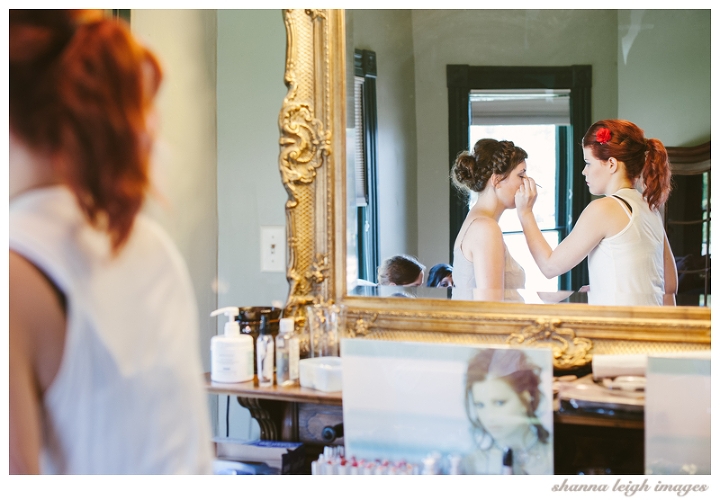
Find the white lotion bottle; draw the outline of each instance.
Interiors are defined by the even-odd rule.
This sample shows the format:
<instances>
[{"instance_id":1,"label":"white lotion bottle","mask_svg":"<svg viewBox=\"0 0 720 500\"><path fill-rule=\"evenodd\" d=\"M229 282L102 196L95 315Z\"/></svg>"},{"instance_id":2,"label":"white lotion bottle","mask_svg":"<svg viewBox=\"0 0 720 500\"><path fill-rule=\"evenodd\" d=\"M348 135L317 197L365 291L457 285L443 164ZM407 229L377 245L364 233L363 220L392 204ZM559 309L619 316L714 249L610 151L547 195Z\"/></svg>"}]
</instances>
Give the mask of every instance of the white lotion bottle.
<instances>
[{"instance_id":1,"label":"white lotion bottle","mask_svg":"<svg viewBox=\"0 0 720 500\"><path fill-rule=\"evenodd\" d=\"M276 351L276 373L277 385L286 387L298 385L299 381L299 340L297 336L294 332L294 318L281 318L279 324L279 332L275 339Z\"/></svg>"},{"instance_id":2,"label":"white lotion bottle","mask_svg":"<svg viewBox=\"0 0 720 500\"><path fill-rule=\"evenodd\" d=\"M265 315L261 315L259 334L256 341L257 369L258 386L263 387L273 386L274 381L274 356L275 352L273 338L271 334L267 332L267 320Z\"/></svg>"},{"instance_id":3,"label":"white lotion bottle","mask_svg":"<svg viewBox=\"0 0 720 500\"><path fill-rule=\"evenodd\" d=\"M224 314L229 318L224 328L224 334L213 336L211 340L211 377L212 381L224 383L235 383L253 380L253 356L254 352L252 336L240 334L240 324L236 320L240 312L238 307L231 306L216 310L211 313L212 317Z\"/></svg>"}]
</instances>

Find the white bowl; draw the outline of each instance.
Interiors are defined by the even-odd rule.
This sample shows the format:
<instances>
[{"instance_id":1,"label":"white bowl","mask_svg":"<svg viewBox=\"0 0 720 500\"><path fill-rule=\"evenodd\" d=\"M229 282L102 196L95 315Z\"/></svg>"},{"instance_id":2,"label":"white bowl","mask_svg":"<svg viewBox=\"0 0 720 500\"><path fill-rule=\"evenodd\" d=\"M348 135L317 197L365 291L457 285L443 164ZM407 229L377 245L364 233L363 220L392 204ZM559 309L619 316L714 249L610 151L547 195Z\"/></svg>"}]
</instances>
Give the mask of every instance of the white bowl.
<instances>
[{"instance_id":1,"label":"white bowl","mask_svg":"<svg viewBox=\"0 0 720 500\"><path fill-rule=\"evenodd\" d=\"M300 384L302 387L309 388L325 392L336 392L342 390L342 365L340 357L330 356L325 357L320 357L303 359L299 361L299 372Z\"/></svg>"}]
</instances>

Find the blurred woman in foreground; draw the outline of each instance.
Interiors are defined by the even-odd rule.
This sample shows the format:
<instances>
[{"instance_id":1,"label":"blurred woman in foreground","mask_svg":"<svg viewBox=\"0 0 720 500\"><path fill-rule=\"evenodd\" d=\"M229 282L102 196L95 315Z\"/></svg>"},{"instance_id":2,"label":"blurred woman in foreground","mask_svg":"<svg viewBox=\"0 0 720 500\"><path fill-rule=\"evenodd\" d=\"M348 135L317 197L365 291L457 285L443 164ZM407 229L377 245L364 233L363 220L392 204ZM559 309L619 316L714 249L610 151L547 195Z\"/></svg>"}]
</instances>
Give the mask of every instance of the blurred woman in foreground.
<instances>
[{"instance_id":1,"label":"blurred woman in foreground","mask_svg":"<svg viewBox=\"0 0 720 500\"><path fill-rule=\"evenodd\" d=\"M100 11L9 10L10 209L10 309L9 320L10 372L10 473L124 474L209 473L211 467L210 426L201 377L196 304L185 263L163 229L139 213L149 189L149 162L153 141L153 102L161 80L161 69L155 57L134 39L126 25L103 17Z\"/></svg>"}]
</instances>

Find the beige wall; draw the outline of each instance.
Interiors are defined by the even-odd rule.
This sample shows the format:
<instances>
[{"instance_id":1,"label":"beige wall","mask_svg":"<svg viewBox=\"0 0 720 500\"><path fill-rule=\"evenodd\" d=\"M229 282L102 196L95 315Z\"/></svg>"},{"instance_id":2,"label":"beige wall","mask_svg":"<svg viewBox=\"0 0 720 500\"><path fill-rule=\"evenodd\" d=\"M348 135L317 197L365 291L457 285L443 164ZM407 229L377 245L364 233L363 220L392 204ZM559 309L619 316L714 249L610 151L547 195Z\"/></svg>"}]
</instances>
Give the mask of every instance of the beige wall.
<instances>
[{"instance_id":1,"label":"beige wall","mask_svg":"<svg viewBox=\"0 0 720 500\"><path fill-rule=\"evenodd\" d=\"M288 283L284 272L260 272L260 226L284 226L287 194L282 185L279 169L279 138L278 117L287 89L283 83L286 35L281 10L267 10L217 10L217 17L217 179L218 201L218 289L217 300L219 306L269 306L276 300L284 304L288 293ZM259 438L259 428L246 409L239 406L235 398L231 398L230 436L244 439ZM227 397L218 397L219 431L224 436ZM224 322L220 321L217 328L220 334Z\"/></svg>"},{"instance_id":2,"label":"beige wall","mask_svg":"<svg viewBox=\"0 0 720 500\"><path fill-rule=\"evenodd\" d=\"M415 120L414 64L411 16L408 10L375 10L354 14L348 11L347 20L354 37L353 49L371 50L377 53L378 147L378 203L380 216L379 223L379 248L381 260L396 254L405 253L417 255L417 158Z\"/></svg>"},{"instance_id":3,"label":"beige wall","mask_svg":"<svg viewBox=\"0 0 720 500\"><path fill-rule=\"evenodd\" d=\"M619 105L618 116L634 122L643 128L646 135L660 139L668 146L694 146L710 140L711 108L710 104L711 86L711 66L710 39L711 31L710 10L619 10L618 29L619 45L618 70Z\"/></svg>"},{"instance_id":4,"label":"beige wall","mask_svg":"<svg viewBox=\"0 0 720 500\"><path fill-rule=\"evenodd\" d=\"M284 84L285 30L281 10L217 10L218 33L217 44L217 120L218 126L217 149L219 234L218 306L270 306L274 300L286 303L288 283L284 272L260 272L260 226L285 226L285 204L288 196L282 185L279 169L279 114L287 89Z\"/></svg>"},{"instance_id":5,"label":"beige wall","mask_svg":"<svg viewBox=\"0 0 720 500\"><path fill-rule=\"evenodd\" d=\"M211 336L215 333L215 319L210 320L209 313L217 307L217 297L213 290L217 269L218 248L216 122L216 21L215 10L132 10L131 15L131 28L158 56L164 71L164 79L157 101L160 123L160 129L153 168L155 184L161 196L150 201L144 210L167 230L188 265L198 305L200 336L200 349L204 371L210 371L209 345ZM217 397L207 396L215 431L217 416Z\"/></svg>"},{"instance_id":6,"label":"beige wall","mask_svg":"<svg viewBox=\"0 0 720 500\"><path fill-rule=\"evenodd\" d=\"M200 345L204 369L210 370L209 344L211 336L221 331L224 323L208 316L213 309L225 306L269 305L276 300L286 302L288 287L285 272L269 273L260 271L260 225L285 226L284 206L287 196L282 186L278 168L279 142L278 116L286 89L283 82L285 47L285 30L280 10L132 10L131 27L155 52L164 66L165 78L158 100L161 128L155 163L156 184L165 201L153 200L145 209L167 229L188 264L198 303L201 336ZM250 421L248 412L233 402L231 408L231 436L244 438L257 437L257 425ZM216 432L224 432L225 398L210 397Z\"/></svg>"},{"instance_id":7,"label":"beige wall","mask_svg":"<svg viewBox=\"0 0 720 500\"><path fill-rule=\"evenodd\" d=\"M150 202L146 210L165 227L179 248L188 266L198 302L201 337L201 350L204 370L209 370L209 341L215 330L215 319L209 319L209 313L217 307L217 301L213 286L217 271L218 240L216 126L216 30L215 11L203 10L133 10L131 14L132 30L154 50L164 68L164 79L158 98L160 134L154 167L156 184L167 203L157 199Z\"/></svg>"}]
</instances>

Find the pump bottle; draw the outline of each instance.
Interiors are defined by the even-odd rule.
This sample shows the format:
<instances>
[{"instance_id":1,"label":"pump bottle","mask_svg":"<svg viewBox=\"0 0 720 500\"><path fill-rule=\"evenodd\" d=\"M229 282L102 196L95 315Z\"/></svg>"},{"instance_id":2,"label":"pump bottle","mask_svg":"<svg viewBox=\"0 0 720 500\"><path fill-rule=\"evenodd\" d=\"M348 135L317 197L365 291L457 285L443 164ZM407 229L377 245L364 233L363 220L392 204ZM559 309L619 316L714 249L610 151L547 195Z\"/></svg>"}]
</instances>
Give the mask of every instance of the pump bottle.
<instances>
[{"instance_id":1,"label":"pump bottle","mask_svg":"<svg viewBox=\"0 0 720 500\"><path fill-rule=\"evenodd\" d=\"M253 376L253 341L250 335L241 335L240 326L237 319L240 312L238 307L231 306L216 310L211 313L212 317L225 314L228 320L224 328L224 335L213 336L211 340L211 379L216 382L227 383L237 383L252 380Z\"/></svg>"},{"instance_id":2,"label":"pump bottle","mask_svg":"<svg viewBox=\"0 0 720 500\"><path fill-rule=\"evenodd\" d=\"M278 386L293 386L299 384L299 341L294 332L294 318L281 318L279 325L279 332L275 339L276 349L276 377Z\"/></svg>"},{"instance_id":3,"label":"pump bottle","mask_svg":"<svg viewBox=\"0 0 720 500\"><path fill-rule=\"evenodd\" d=\"M257 367L258 386L263 387L272 386L274 381L274 343L272 335L267 332L267 320L265 314L260 317L260 327L259 334L256 341Z\"/></svg>"}]
</instances>

